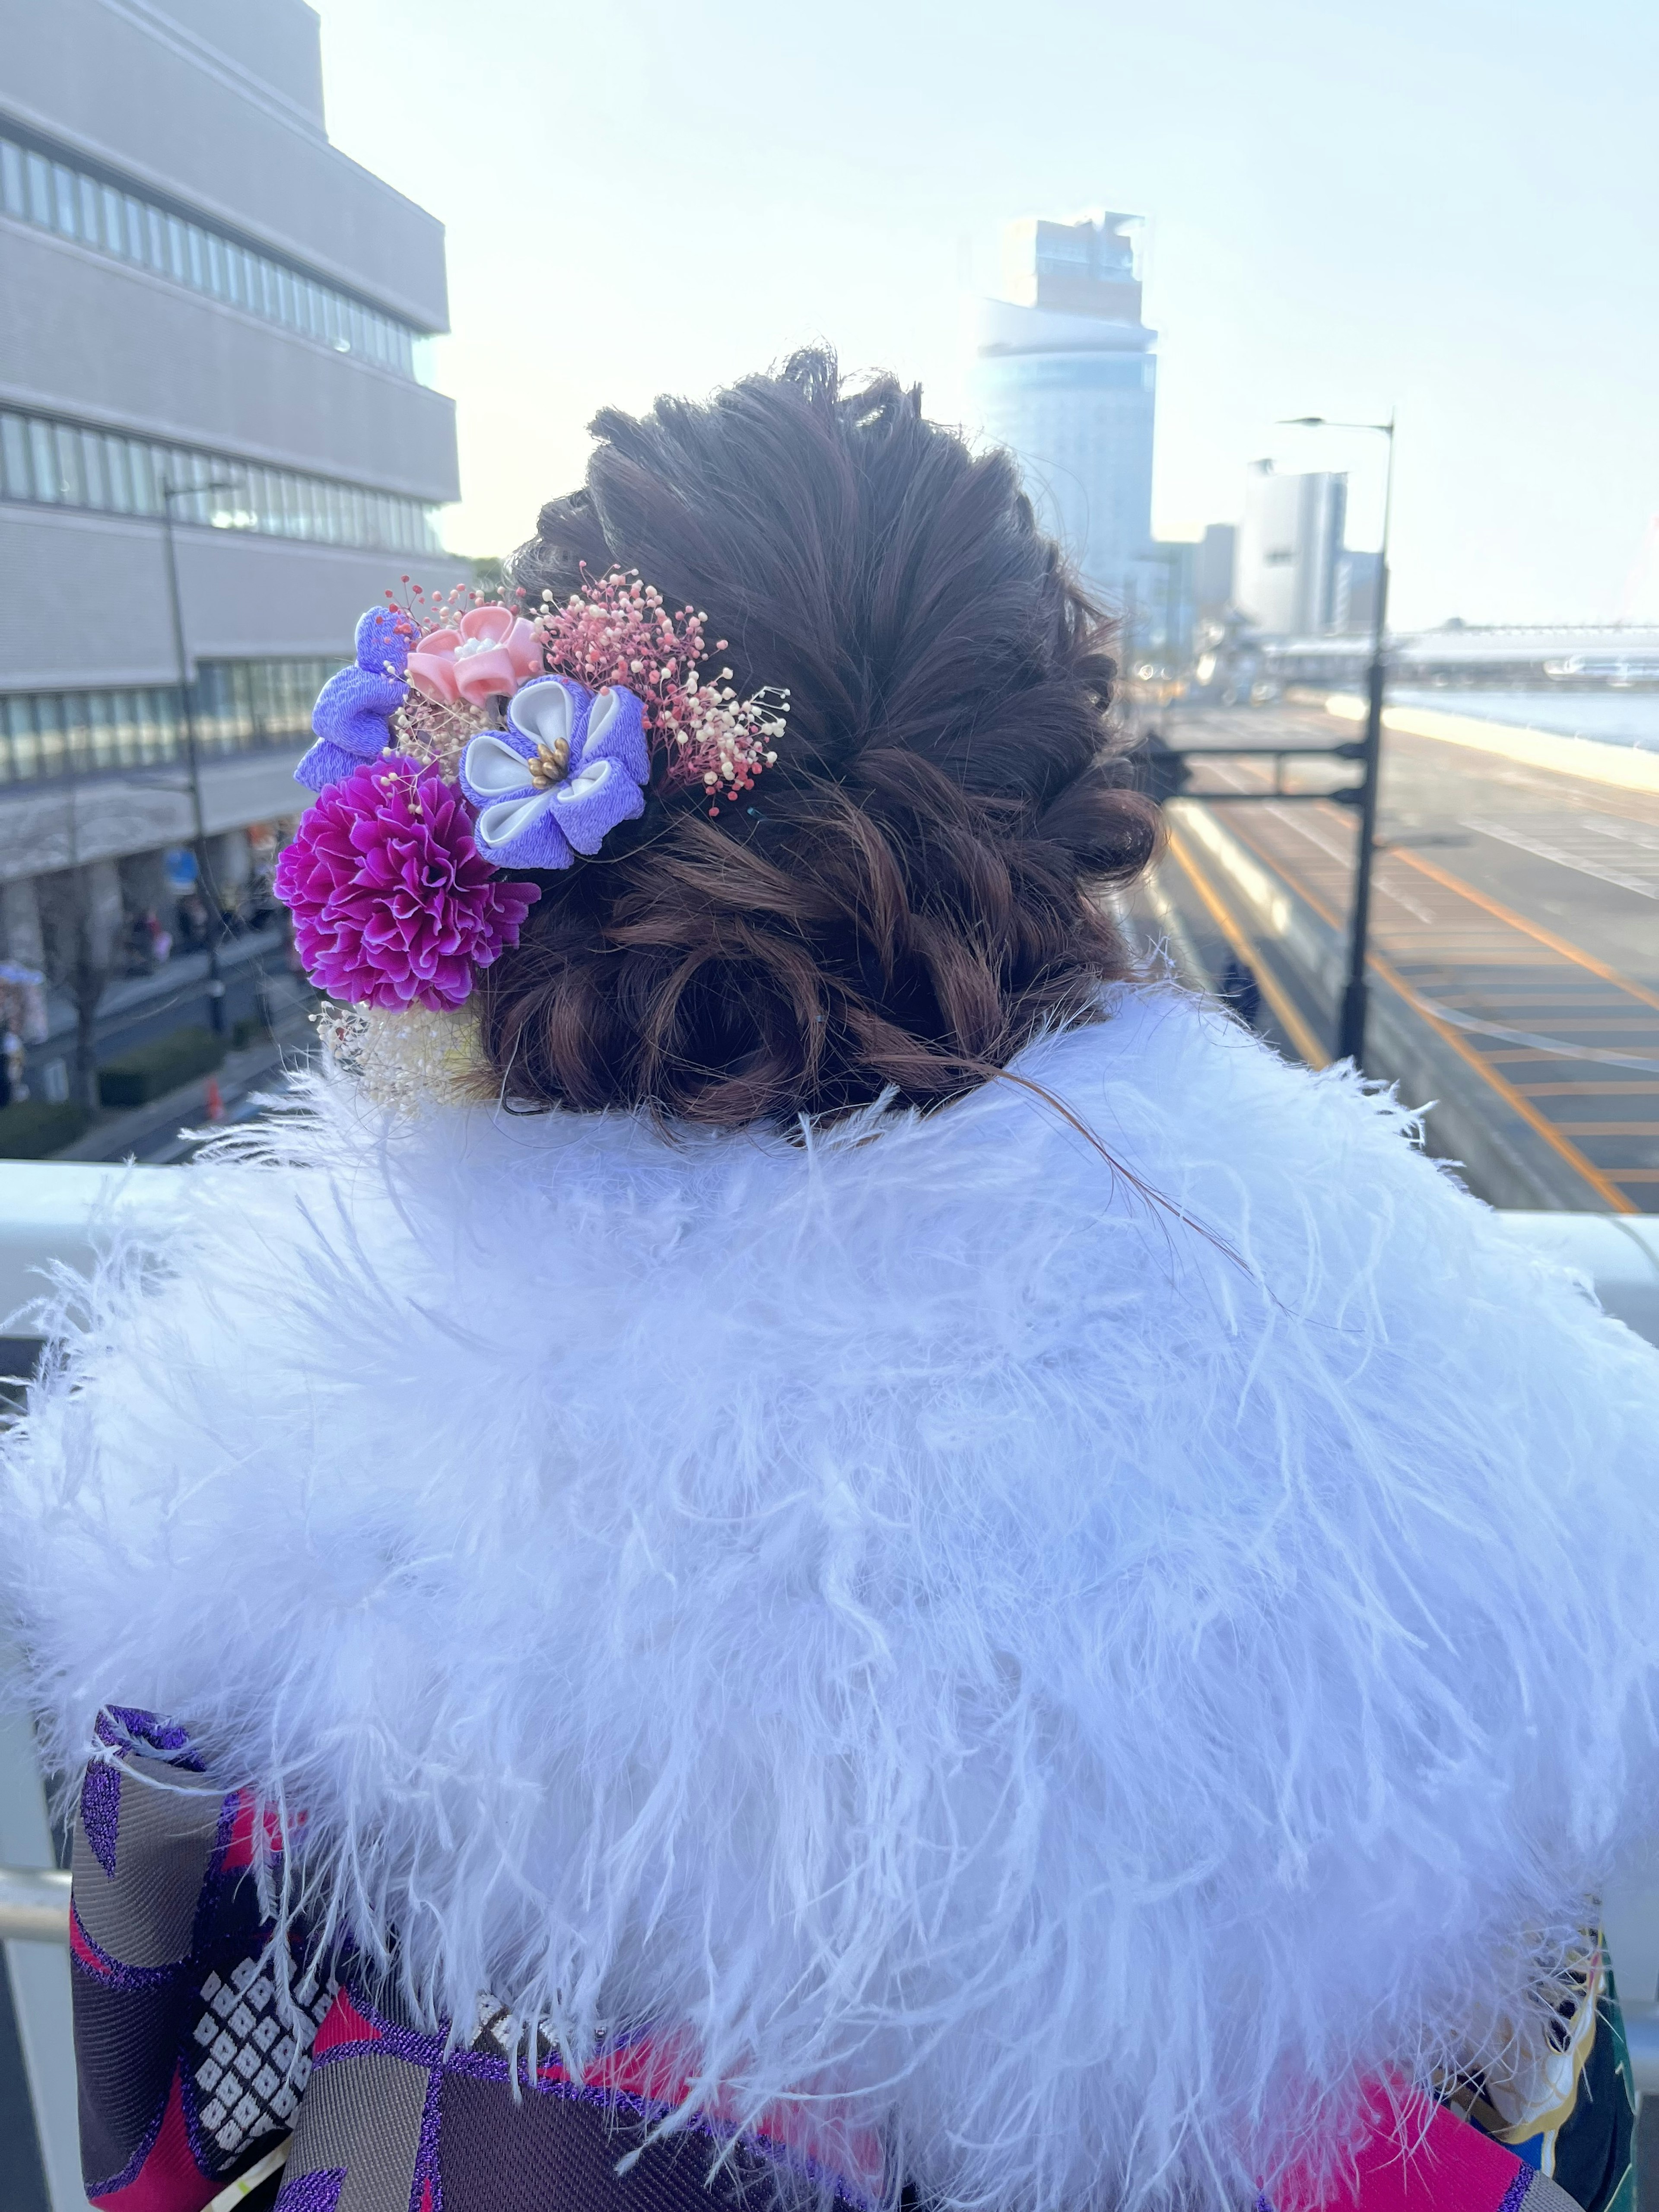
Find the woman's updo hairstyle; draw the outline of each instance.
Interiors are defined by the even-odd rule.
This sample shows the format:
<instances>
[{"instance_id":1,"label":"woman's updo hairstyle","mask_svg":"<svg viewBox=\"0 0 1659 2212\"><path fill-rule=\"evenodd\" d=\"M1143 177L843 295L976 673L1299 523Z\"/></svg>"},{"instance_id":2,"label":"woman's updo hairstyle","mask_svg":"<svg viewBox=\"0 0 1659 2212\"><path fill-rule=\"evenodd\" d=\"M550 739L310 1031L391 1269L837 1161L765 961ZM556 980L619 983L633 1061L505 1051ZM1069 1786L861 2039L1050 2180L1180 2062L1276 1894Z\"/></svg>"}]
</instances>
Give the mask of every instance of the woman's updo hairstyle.
<instances>
[{"instance_id":1,"label":"woman's updo hairstyle","mask_svg":"<svg viewBox=\"0 0 1659 2212\"><path fill-rule=\"evenodd\" d=\"M977 457L888 376L851 390L828 354L812 350L700 406L665 398L642 419L602 412L586 488L542 509L536 538L510 562L510 581L562 604L581 579L621 567L706 615L740 697L763 685L788 687L787 732L757 787L712 817L692 795L653 800L592 859L546 876L520 943L482 974L483 1038L507 1099L526 1107L650 1108L667 1118L725 1127L842 1112L889 1092L924 1108L951 1099L994 1073L1043 1025L1088 1013L1101 983L1126 973L1127 947L1098 894L1139 874L1156 845L1155 811L1117 779L1106 720L1115 670L1097 622L1000 453Z\"/></svg>"}]
</instances>

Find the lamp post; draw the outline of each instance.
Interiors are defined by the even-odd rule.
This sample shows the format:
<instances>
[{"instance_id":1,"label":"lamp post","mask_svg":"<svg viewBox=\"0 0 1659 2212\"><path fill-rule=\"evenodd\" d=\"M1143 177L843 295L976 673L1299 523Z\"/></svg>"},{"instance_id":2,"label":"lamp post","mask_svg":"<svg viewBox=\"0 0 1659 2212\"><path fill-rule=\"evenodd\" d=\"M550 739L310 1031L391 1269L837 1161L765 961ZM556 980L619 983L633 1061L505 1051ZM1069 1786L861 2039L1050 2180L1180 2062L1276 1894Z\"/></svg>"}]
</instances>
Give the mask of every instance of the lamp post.
<instances>
[{"instance_id":1,"label":"lamp post","mask_svg":"<svg viewBox=\"0 0 1659 2212\"><path fill-rule=\"evenodd\" d=\"M217 899L208 861L198 744L193 700L193 681L185 640L174 529L173 501L199 492L236 489L229 479L210 479L200 485L176 485L165 478L161 483L162 515L172 623L193 820L193 842L207 918L206 941L210 1027L220 1035L225 1030L224 987L219 959Z\"/></svg>"},{"instance_id":2,"label":"lamp post","mask_svg":"<svg viewBox=\"0 0 1659 2212\"><path fill-rule=\"evenodd\" d=\"M1384 507L1375 599L1371 653L1368 674L1368 702L1364 745L1364 767L1350 929L1348 974L1340 1011L1336 1055L1363 1069L1368 999L1367 967L1370 895L1379 793L1385 671L1385 630L1389 578L1389 548L1396 415L1392 410L1387 422L1335 422L1316 416L1284 419L1288 426L1368 432L1383 435L1387 441Z\"/></svg>"}]
</instances>

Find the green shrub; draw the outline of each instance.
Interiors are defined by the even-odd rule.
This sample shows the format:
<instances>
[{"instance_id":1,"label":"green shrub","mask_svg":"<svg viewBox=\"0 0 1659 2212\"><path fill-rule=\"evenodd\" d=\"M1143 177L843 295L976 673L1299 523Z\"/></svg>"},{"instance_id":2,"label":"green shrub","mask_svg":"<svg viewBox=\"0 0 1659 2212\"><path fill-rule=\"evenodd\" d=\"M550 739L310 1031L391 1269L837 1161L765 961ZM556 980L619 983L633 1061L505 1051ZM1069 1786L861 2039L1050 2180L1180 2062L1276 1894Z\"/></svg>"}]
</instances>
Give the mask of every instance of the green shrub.
<instances>
[{"instance_id":1,"label":"green shrub","mask_svg":"<svg viewBox=\"0 0 1659 2212\"><path fill-rule=\"evenodd\" d=\"M42 1159L71 1143L84 1132L89 1118L85 1109L76 1104L31 1098L0 1108L0 1157L18 1159Z\"/></svg>"},{"instance_id":2,"label":"green shrub","mask_svg":"<svg viewBox=\"0 0 1659 2212\"><path fill-rule=\"evenodd\" d=\"M221 1066L226 1050L225 1040L204 1027L183 1027L105 1066L99 1072L100 1102L106 1108L128 1108L145 1104L170 1092L197 1076L207 1074Z\"/></svg>"}]
</instances>

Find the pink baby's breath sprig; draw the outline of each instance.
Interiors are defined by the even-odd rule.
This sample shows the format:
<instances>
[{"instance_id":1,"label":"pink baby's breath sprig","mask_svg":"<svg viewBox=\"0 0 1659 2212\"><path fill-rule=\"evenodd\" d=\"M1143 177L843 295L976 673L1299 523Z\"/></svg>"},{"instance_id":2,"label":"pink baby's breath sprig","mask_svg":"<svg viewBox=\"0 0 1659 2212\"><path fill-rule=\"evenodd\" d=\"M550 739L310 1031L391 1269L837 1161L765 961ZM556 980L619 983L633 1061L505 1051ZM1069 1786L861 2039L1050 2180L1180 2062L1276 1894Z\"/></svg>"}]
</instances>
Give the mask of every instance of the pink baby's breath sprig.
<instances>
[{"instance_id":1,"label":"pink baby's breath sprig","mask_svg":"<svg viewBox=\"0 0 1659 2212\"><path fill-rule=\"evenodd\" d=\"M775 763L788 709L787 691L769 687L739 700L729 666L709 672L705 613L689 606L671 612L658 588L643 583L636 572L614 568L600 579L584 574L581 587L561 607L546 591L536 624L548 667L596 691L611 684L633 692L642 702L647 740L664 760L663 792L700 791L712 816L752 787L764 769ZM715 640L714 653L726 650L726 640Z\"/></svg>"}]
</instances>

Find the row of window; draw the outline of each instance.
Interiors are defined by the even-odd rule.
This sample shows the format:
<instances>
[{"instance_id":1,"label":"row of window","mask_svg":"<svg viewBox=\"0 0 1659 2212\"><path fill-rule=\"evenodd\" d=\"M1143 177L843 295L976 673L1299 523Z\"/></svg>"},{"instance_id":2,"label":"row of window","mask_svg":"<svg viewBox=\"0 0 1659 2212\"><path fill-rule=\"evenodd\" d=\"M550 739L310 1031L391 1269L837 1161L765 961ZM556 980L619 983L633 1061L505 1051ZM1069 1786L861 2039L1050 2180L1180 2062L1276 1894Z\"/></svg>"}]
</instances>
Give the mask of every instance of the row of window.
<instances>
[{"instance_id":1,"label":"row of window","mask_svg":"<svg viewBox=\"0 0 1659 2212\"><path fill-rule=\"evenodd\" d=\"M186 740L177 687L12 695L0 697L0 785L163 764L185 757ZM315 697L337 664L327 660L302 659L199 663L192 696L198 752L205 757L246 751L281 741L298 742L308 735Z\"/></svg>"},{"instance_id":2,"label":"row of window","mask_svg":"<svg viewBox=\"0 0 1659 2212\"><path fill-rule=\"evenodd\" d=\"M0 205L6 214L47 228L340 350L358 355L406 377L429 382L429 341L410 326L201 224L185 219L143 197L103 181L73 165L0 137Z\"/></svg>"},{"instance_id":3,"label":"row of window","mask_svg":"<svg viewBox=\"0 0 1659 2212\"><path fill-rule=\"evenodd\" d=\"M72 506L123 514L160 516L169 489L175 520L340 545L407 553L438 554L443 550L437 508L406 497L125 435L105 433L43 417L0 411L0 489L7 499Z\"/></svg>"}]
</instances>

